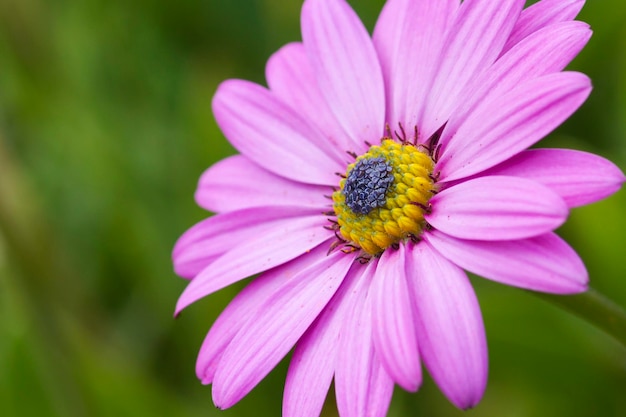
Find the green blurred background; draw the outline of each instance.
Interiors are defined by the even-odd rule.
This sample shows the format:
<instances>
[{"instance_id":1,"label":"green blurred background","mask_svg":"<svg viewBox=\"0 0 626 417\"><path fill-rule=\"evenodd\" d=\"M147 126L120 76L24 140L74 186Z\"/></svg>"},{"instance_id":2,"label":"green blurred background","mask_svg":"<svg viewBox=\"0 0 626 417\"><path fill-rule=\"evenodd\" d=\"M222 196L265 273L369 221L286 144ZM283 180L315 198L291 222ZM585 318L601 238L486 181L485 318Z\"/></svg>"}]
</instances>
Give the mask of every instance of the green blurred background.
<instances>
[{"instance_id":1,"label":"green blurred background","mask_svg":"<svg viewBox=\"0 0 626 417\"><path fill-rule=\"evenodd\" d=\"M186 283L171 272L170 251L178 235L208 214L195 206L192 196L198 177L207 166L233 152L216 127L209 105L218 82L235 77L264 82L264 61L283 44L299 39L299 1L293 0L48 0L0 0L0 416L279 416L286 367L284 362L237 406L222 413L213 407L210 390L195 379L194 367L197 351L210 324L242 285L226 289L189 308L177 321L172 318L173 305ZM529 293L474 278L486 325L490 350L490 382L482 403L466 416L626 416L626 350L606 334ZM572 147L602 154L626 169L626 3L620 0L590 0L579 18L592 24L595 35L571 68L590 74L596 88L581 110L541 145ZM626 306L626 191L604 201L572 212L570 220L560 231L580 253L589 268L592 285ZM396 390L389 415L452 416L463 414L451 406L428 378L417 395ZM384 0L351 1L370 30ZM331 395L324 414L336 415Z\"/></svg>"}]
</instances>

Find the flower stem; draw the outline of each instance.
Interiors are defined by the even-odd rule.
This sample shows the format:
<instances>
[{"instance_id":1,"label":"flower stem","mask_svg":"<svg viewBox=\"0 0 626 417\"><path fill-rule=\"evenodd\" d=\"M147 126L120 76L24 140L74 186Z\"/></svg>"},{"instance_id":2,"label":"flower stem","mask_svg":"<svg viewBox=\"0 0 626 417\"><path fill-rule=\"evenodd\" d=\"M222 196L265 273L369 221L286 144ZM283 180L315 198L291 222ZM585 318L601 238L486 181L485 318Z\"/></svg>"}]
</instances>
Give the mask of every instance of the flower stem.
<instances>
[{"instance_id":1,"label":"flower stem","mask_svg":"<svg viewBox=\"0 0 626 417\"><path fill-rule=\"evenodd\" d=\"M568 311L582 318L611 336L626 347L626 310L593 288L589 288L585 293L575 295L567 296L539 293L535 293L539 297Z\"/></svg>"}]
</instances>

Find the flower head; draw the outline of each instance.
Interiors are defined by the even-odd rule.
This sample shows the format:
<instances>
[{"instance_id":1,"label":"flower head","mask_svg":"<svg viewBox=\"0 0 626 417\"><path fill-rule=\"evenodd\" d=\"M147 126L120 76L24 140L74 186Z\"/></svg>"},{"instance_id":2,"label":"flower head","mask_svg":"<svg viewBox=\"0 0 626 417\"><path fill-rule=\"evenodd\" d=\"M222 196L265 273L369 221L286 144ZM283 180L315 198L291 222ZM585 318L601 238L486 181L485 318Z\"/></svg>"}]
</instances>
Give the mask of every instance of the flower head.
<instances>
[{"instance_id":1,"label":"flower head","mask_svg":"<svg viewBox=\"0 0 626 417\"><path fill-rule=\"evenodd\" d=\"M203 174L195 197L202 207L218 213L185 232L173 250L176 273L191 280L177 304L177 312L200 298L240 280L260 273L228 306L210 329L198 357L197 374L204 384L212 384L215 404L228 408L248 393L290 350L295 349L285 383L284 416L318 416L333 377L341 416L385 415L395 384L414 392L420 387L422 361L449 401L464 409L478 404L487 381L487 349L480 307L464 270L508 285L552 293L574 293L586 290L588 273L578 255L553 231L565 221L570 208L597 201L619 190L625 176L610 162L593 154L561 149L528 149L563 122L585 101L592 87L584 74L562 71L589 40L591 32L587 24L573 20L582 6L583 0L543 0L522 11L525 0L388 0L371 37L345 0L305 0L302 12L302 42L285 45L267 63L267 88L238 79L222 83L213 99L213 112L226 138L242 153L217 163Z\"/></svg>"}]
</instances>

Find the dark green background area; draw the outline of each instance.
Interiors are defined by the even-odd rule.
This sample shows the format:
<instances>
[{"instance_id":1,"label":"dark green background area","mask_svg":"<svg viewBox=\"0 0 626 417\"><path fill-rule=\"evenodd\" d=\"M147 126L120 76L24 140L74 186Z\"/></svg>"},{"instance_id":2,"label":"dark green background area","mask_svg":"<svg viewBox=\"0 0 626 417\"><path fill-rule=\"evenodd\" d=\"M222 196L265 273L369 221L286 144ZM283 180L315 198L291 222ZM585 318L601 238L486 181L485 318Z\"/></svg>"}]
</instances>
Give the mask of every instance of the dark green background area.
<instances>
[{"instance_id":1,"label":"dark green background area","mask_svg":"<svg viewBox=\"0 0 626 417\"><path fill-rule=\"evenodd\" d=\"M279 416L286 365L282 364L237 406L222 413L213 407L210 389L197 382L194 370L196 353L210 324L242 285L230 287L190 307L177 321L171 317L175 303L186 282L173 274L169 253L178 235L208 214L195 206L192 198L198 177L208 165L234 152L217 129L209 106L217 84L228 78L244 78L263 83L265 59L285 43L300 39L298 0L0 0L0 416ZM490 353L490 381L483 401L466 416L626 416L626 349L586 323L529 293L475 278L475 284L487 328ZM591 0L579 17L592 25L595 35L571 68L590 74L596 89L578 113L540 145L569 147L599 153L626 170L626 4L621 0ZM604 201L574 211L560 233L576 248L588 266L593 286L626 306L626 191ZM428 378L417 395L396 390L389 416L460 416ZM351 1L371 30L383 0ZM337 415L331 400L324 415Z\"/></svg>"}]
</instances>

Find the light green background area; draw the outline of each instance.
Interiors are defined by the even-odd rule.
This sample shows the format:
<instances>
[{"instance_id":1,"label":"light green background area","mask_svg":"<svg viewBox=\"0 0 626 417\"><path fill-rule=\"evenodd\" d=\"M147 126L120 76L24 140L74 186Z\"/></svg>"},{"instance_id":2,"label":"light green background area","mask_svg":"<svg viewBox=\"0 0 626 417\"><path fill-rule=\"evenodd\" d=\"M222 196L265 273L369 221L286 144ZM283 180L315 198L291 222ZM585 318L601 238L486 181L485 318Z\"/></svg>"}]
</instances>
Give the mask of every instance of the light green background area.
<instances>
[{"instance_id":1,"label":"light green background area","mask_svg":"<svg viewBox=\"0 0 626 417\"><path fill-rule=\"evenodd\" d=\"M283 363L246 398L230 410L220 412L212 405L210 388L197 382L194 370L196 353L209 326L242 285L232 286L188 308L177 321L171 317L175 303L186 282L173 274L169 253L178 235L207 215L193 204L193 193L198 177L207 166L233 152L217 128L209 104L219 82L228 78L243 78L263 83L265 60L283 44L299 39L299 0L0 0L0 416L278 416L287 364ZM417 395L396 389L389 416L626 416L626 349L595 328L529 293L478 279L474 281L488 332L490 355L490 381L482 403L465 414L452 407L428 377ZM570 68L590 74L595 88L585 106L539 146L571 147L605 155L626 171L626 3L620 0L590 0L579 18L592 24L595 36ZM626 307L626 190L604 201L574 211L560 233L576 248L589 268L592 285ZM351 1L370 30L384 1L380 0ZM337 415L330 399L324 415Z\"/></svg>"}]
</instances>

